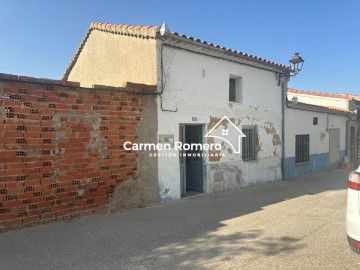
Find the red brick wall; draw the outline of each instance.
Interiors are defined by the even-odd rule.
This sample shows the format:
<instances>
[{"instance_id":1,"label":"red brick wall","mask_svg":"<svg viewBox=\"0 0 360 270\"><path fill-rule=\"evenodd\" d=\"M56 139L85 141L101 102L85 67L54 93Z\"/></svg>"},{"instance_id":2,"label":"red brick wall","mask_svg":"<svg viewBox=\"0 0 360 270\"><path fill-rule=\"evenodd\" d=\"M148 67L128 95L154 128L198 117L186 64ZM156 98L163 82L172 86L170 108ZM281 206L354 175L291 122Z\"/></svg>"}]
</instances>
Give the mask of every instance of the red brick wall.
<instances>
[{"instance_id":1,"label":"red brick wall","mask_svg":"<svg viewBox=\"0 0 360 270\"><path fill-rule=\"evenodd\" d=\"M11 228L23 227L70 218L104 208L110 200L116 186L136 176L137 172L137 153L123 150L122 145L123 141L137 141L136 130L141 120L144 96L120 92L118 88L96 89L82 88L76 83L35 79L34 78L0 75L0 231L5 231ZM141 91L145 88L153 90L153 86L140 85L138 90L134 83L127 89Z\"/></svg>"}]
</instances>

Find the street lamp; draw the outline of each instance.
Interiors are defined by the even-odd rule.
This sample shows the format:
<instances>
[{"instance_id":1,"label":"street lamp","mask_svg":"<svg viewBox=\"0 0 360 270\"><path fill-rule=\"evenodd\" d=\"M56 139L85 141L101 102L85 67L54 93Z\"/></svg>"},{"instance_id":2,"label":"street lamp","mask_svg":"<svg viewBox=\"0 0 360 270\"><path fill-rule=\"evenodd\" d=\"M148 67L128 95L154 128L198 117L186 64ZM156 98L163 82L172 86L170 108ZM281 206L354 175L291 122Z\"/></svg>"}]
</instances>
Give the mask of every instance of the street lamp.
<instances>
[{"instance_id":1,"label":"street lamp","mask_svg":"<svg viewBox=\"0 0 360 270\"><path fill-rule=\"evenodd\" d=\"M292 70L293 74L289 75L291 76L295 76L300 72L304 62L303 58L298 54L300 53L296 53L289 59L289 63Z\"/></svg>"},{"instance_id":2,"label":"street lamp","mask_svg":"<svg viewBox=\"0 0 360 270\"><path fill-rule=\"evenodd\" d=\"M281 78L285 78L288 79L295 76L301 71L303 64L305 60L298 54L300 53L296 53L287 61L289 61L290 69L291 67L290 73L286 74L278 74L278 80L279 78L278 85L282 84L281 83Z\"/></svg>"}]
</instances>

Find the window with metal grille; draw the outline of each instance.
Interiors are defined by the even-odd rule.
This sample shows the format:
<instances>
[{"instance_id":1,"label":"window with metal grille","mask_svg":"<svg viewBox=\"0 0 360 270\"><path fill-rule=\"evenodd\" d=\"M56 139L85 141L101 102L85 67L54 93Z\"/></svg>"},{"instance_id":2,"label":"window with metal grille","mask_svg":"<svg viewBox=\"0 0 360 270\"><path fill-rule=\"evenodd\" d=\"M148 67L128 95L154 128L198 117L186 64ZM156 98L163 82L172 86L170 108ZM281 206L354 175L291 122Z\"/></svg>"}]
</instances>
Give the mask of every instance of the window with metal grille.
<instances>
[{"instance_id":1,"label":"window with metal grille","mask_svg":"<svg viewBox=\"0 0 360 270\"><path fill-rule=\"evenodd\" d=\"M242 129L242 131L246 137L242 137L242 157L244 161L255 160L256 160L257 154L256 148L257 144L258 137L257 136L257 131L256 127L247 127Z\"/></svg>"},{"instance_id":2,"label":"window with metal grille","mask_svg":"<svg viewBox=\"0 0 360 270\"><path fill-rule=\"evenodd\" d=\"M309 162L309 152L310 148L309 143L310 139L308 134L304 135L296 135L295 150L295 163L302 163Z\"/></svg>"}]
</instances>

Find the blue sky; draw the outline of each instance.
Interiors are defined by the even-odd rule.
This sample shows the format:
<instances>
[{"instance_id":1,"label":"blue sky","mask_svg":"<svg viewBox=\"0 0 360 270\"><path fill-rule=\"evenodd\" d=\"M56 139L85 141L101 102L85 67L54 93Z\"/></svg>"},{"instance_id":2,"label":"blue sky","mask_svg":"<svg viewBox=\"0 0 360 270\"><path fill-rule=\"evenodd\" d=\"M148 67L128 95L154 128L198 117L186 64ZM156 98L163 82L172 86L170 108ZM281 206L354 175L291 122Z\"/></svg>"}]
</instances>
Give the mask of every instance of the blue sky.
<instances>
[{"instance_id":1,"label":"blue sky","mask_svg":"<svg viewBox=\"0 0 360 270\"><path fill-rule=\"evenodd\" d=\"M285 64L294 52L299 52L306 61L301 73L290 81L289 86L294 88L327 92L346 92L360 94L359 74L360 52L360 22L359 18L360 2L356 0L332 1L319 0L315 1L306 0L298 1L269 0L227 1L190 1L186 0L178 1L139 0L99 1L68 0L56 1L25 0L21 1L0 0L0 72L39 77L60 79L90 23L94 21L147 25L161 25L165 20L172 31L193 36L214 43L281 63Z\"/></svg>"}]
</instances>

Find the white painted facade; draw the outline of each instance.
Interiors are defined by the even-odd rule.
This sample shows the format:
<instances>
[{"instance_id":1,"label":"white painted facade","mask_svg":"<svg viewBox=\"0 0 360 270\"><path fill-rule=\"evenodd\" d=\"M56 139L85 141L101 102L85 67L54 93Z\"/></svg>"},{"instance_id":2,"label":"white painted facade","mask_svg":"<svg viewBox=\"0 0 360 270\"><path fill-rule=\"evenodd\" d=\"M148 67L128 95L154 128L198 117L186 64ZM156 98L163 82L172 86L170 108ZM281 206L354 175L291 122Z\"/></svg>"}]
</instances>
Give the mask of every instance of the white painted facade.
<instances>
[{"instance_id":1,"label":"white painted facade","mask_svg":"<svg viewBox=\"0 0 360 270\"><path fill-rule=\"evenodd\" d=\"M243 127L256 129L256 159L244 161L241 152L235 153L231 146L220 139L211 137L202 139L204 143L215 144L219 143L223 146L217 153L221 158L207 157L212 151L203 151L201 175L202 185L201 190L206 193L229 190L259 183L264 183L282 179L282 109L282 100L285 100L285 89L279 83L280 74L285 75L291 72L288 67L253 56L166 31L160 31L160 27L117 25L93 23L85 35L78 49L64 74L64 79L79 81L84 85L89 86L99 84L118 87L130 82L157 85L157 93L152 93L157 102L157 114L154 113L151 123L156 123L154 127L149 127L157 130L158 140L168 135L176 141L180 140L180 125L201 125L202 137L216 125L217 121L227 116L241 131ZM173 149L165 151L154 151L158 154L177 154L176 157L161 156L149 157L157 162L157 174L148 175L158 179L160 200L165 201L178 199L183 195L184 184L179 153ZM229 78L236 78L240 91L234 102L229 101ZM229 134L229 142L241 142L237 134ZM224 123L216 128L215 133L221 133L221 129L228 124ZM144 178L143 181L149 183L148 179ZM151 190L156 189L153 184Z\"/></svg>"},{"instance_id":2,"label":"white painted facade","mask_svg":"<svg viewBox=\"0 0 360 270\"><path fill-rule=\"evenodd\" d=\"M275 72L201 54L175 48L164 47L162 53L164 75L163 79L165 86L162 97L163 109L177 111L177 112L162 111L160 104L160 96L158 100L158 134L173 134L175 140L179 140L179 124L203 124L203 136L211 127L210 122L211 116L220 119L224 116L230 117L239 129L247 125L256 126L258 131L259 148L256 161L243 161L240 154L231 153L229 145L225 144L221 152L224 156L218 161L212 161L207 157L203 157L203 191L207 193L234 189L249 185L279 180L282 178L281 169L281 123L282 119L281 110L281 89L276 79ZM158 162L159 169L158 174L161 201L172 200L181 198L181 184L179 158L159 157ZM242 94L241 103L229 102L229 77L242 77ZM161 82L161 72L159 68L159 82ZM217 138L214 143L222 143Z\"/></svg>"},{"instance_id":3,"label":"white painted facade","mask_svg":"<svg viewBox=\"0 0 360 270\"><path fill-rule=\"evenodd\" d=\"M295 136L301 134L310 134L310 155L320 154L329 152L329 129L340 129L340 144L339 151L346 151L346 124L349 118L350 117L339 115L332 115L332 114L302 110L297 109L287 108L286 113L286 137L285 157L295 157ZM318 117L318 125L313 125L313 117Z\"/></svg>"},{"instance_id":4,"label":"white painted facade","mask_svg":"<svg viewBox=\"0 0 360 270\"><path fill-rule=\"evenodd\" d=\"M348 148L347 144L348 138L348 130L350 118L350 114L345 112L333 110L318 106L294 103L290 102L286 108L285 121L286 130L285 133L285 148L284 175L286 179L293 178L305 175L332 170L339 169L341 164L345 161L345 157L348 153ZM296 158L296 135L308 135L309 141L309 151L306 152L307 146L299 146L309 158L308 160L299 162Z\"/></svg>"},{"instance_id":5,"label":"white painted facade","mask_svg":"<svg viewBox=\"0 0 360 270\"><path fill-rule=\"evenodd\" d=\"M341 146L340 144L341 162L349 162L355 167L359 165L359 160L357 157L360 150L360 145L358 144L359 130L359 122L357 114L360 108L359 96L348 94L335 94L316 92L292 89L288 89L287 94L287 98L289 102L295 102L314 105L333 110L329 115L327 125L329 129L334 128L339 128L341 132ZM321 145L318 154L327 152L329 148L328 145ZM335 123L331 122L335 114L340 120ZM286 153L286 159L290 156ZM299 115L303 115L302 111ZM320 124L320 117L319 119L319 126ZM289 125L287 121L287 126ZM287 141L286 144L288 146Z\"/></svg>"}]
</instances>

